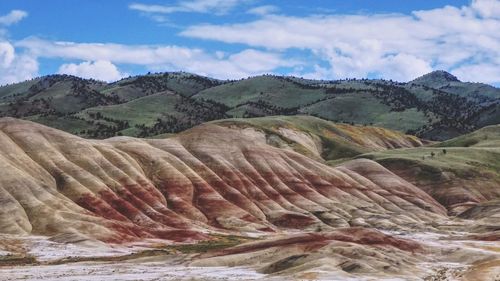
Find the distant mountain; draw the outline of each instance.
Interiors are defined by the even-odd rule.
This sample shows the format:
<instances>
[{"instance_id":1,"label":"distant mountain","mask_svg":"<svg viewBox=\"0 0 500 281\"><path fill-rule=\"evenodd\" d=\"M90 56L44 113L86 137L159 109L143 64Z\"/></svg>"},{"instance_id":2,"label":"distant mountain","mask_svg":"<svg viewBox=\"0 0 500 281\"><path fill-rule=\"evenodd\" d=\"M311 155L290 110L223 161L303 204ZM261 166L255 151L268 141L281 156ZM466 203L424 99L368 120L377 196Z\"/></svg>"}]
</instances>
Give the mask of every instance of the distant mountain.
<instances>
[{"instance_id":1,"label":"distant mountain","mask_svg":"<svg viewBox=\"0 0 500 281\"><path fill-rule=\"evenodd\" d=\"M407 83L380 80L354 79L330 81L266 75L237 80L224 81L182 72L150 74L126 78L112 84L65 75L51 75L16 84L0 87L0 117L7 116L31 120L85 137L104 138L120 135L147 137L168 133L176 133L206 121L229 118L261 117L275 115L310 115L332 121L384 127L434 140L444 140L466 133L481 127L500 123L500 89L485 84L460 82L455 76L443 71L434 71Z\"/></svg>"},{"instance_id":2,"label":"distant mountain","mask_svg":"<svg viewBox=\"0 0 500 281\"><path fill-rule=\"evenodd\" d=\"M446 92L455 94L472 99L477 98L488 97L494 99L498 99L499 95L499 89L487 84L480 83L462 82L456 77L449 73L445 71L434 71L413 80L408 84L416 84L439 90Z\"/></svg>"},{"instance_id":3,"label":"distant mountain","mask_svg":"<svg viewBox=\"0 0 500 281\"><path fill-rule=\"evenodd\" d=\"M452 82L460 82L457 77L445 71L439 70L437 70L429 73L417 78L410 82L412 83L424 85L435 88L439 87L442 85Z\"/></svg>"}]
</instances>

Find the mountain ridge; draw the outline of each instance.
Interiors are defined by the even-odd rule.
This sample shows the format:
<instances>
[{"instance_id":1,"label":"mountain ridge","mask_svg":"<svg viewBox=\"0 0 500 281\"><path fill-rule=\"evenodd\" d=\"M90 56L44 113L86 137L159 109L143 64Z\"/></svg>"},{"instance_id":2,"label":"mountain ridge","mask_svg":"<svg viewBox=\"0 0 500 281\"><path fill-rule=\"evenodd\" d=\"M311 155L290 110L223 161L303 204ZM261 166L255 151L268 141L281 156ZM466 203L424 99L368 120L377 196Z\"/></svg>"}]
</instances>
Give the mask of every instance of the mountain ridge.
<instances>
[{"instance_id":1,"label":"mountain ridge","mask_svg":"<svg viewBox=\"0 0 500 281\"><path fill-rule=\"evenodd\" d=\"M350 79L333 81L315 80L269 75L264 75L237 80L224 81L182 72L157 73L131 77L112 83L105 83L94 80L88 80L66 75L52 75L12 85L0 87L0 116L10 116L34 121L86 137L95 138L105 138L118 135L126 135L144 137L167 133L175 133L205 122L218 119L302 114L315 116L332 121L367 125L371 124L412 134L425 138L440 140L454 137L481 127L500 123L500 89L480 83L467 83L458 81L449 73L438 71L423 76L407 83L399 83L382 80ZM445 85L429 85L417 82L437 77L446 81Z\"/></svg>"},{"instance_id":2,"label":"mountain ridge","mask_svg":"<svg viewBox=\"0 0 500 281\"><path fill-rule=\"evenodd\" d=\"M457 77L448 72L441 70L436 70L419 77L415 79L410 81L410 83L412 83L423 84L423 83L435 81L443 83L450 82L461 82Z\"/></svg>"}]
</instances>

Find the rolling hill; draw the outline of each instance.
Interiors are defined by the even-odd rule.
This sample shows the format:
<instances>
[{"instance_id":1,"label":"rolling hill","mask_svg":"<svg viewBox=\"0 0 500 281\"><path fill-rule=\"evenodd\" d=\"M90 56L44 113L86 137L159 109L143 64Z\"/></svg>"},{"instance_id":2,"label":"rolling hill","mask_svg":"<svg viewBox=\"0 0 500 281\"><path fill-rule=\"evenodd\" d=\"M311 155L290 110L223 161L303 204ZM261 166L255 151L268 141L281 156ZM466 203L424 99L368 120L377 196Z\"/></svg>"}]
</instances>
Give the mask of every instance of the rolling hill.
<instances>
[{"instance_id":1,"label":"rolling hill","mask_svg":"<svg viewBox=\"0 0 500 281\"><path fill-rule=\"evenodd\" d=\"M361 279L365 278L419 280L454 273L436 266L453 264L478 280L491 280L498 272L496 266L500 260L497 250L499 197L498 126L484 128L468 135L441 143L426 143L416 137L378 127L337 124L310 116L280 116L244 119L240 118L212 121L163 138L143 139L122 136L99 140L89 140L30 121L0 117L0 263L3 277L30 276L26 269L37 271L33 278L59 278L67 275L83 275L73 270L97 266L116 269L120 272L131 266L150 266L150 262L160 263L163 269L179 264L185 271L195 268L242 267L260 272L262 278L295 279ZM129 251L135 245L141 251L119 256L120 251ZM61 258L37 259L42 254ZM103 249L111 249L106 256L98 256Z\"/></svg>"},{"instance_id":2,"label":"rolling hill","mask_svg":"<svg viewBox=\"0 0 500 281\"><path fill-rule=\"evenodd\" d=\"M101 141L87 140L31 122L8 118L0 119L1 163L0 191L1 195L0 224L3 233L56 235L65 233L92 237L104 241L125 241L151 237L173 240L204 239L203 229L216 229L271 232L292 228L309 229L348 226L362 220L363 224L392 229L416 224L423 228L429 227L428 220L444 216L444 208L423 191L399 178L375 162L368 160L354 160L333 168L289 149L281 148L268 144L266 133L256 128L213 123L201 125L166 139L149 140L119 137ZM378 132L366 130L366 143L359 143L356 147L377 150L386 149L386 144L375 145L371 140L379 138ZM395 133L395 139L405 146L419 145L411 138ZM290 128L280 136L300 136L300 131ZM357 131L344 126L340 132L332 126L331 134ZM313 124L315 120L299 120L298 127L306 123ZM378 216L391 213L387 220L379 221ZM304 143L305 138L298 137L297 144ZM266 120L256 120L256 124Z\"/></svg>"},{"instance_id":3,"label":"rolling hill","mask_svg":"<svg viewBox=\"0 0 500 281\"><path fill-rule=\"evenodd\" d=\"M443 142L424 147L375 152L358 156L362 158L372 159L425 191L447 208L450 214L459 214L474 206L497 200L500 195L500 126L496 125L482 128L474 132Z\"/></svg>"},{"instance_id":4,"label":"rolling hill","mask_svg":"<svg viewBox=\"0 0 500 281\"><path fill-rule=\"evenodd\" d=\"M341 123L379 126L433 140L449 139L485 126L498 124L500 120L500 89L485 84L461 82L450 74L442 71L435 71L407 83L379 80L350 80L328 81L266 75L231 81L223 81L186 73L162 73L131 77L110 84L64 75L51 75L12 85L0 87L0 116L20 118L33 121L89 138L105 138L121 135L144 137L179 132L205 122L217 119L259 117L279 115L310 115Z\"/></svg>"}]
</instances>

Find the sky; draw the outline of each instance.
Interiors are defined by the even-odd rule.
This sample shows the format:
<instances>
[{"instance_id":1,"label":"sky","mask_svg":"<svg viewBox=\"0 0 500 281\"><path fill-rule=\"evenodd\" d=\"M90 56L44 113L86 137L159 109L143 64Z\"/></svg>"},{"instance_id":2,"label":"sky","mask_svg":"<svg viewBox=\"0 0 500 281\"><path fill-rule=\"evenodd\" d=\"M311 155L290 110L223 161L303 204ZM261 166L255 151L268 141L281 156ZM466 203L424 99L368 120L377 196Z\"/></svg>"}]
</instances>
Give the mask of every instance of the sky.
<instances>
[{"instance_id":1,"label":"sky","mask_svg":"<svg viewBox=\"0 0 500 281\"><path fill-rule=\"evenodd\" d=\"M222 79L236 79L263 74L291 75L317 79L377 78L408 81L434 70L447 70L462 80L500 85L500 0L418 0L412 1L390 0L287 0L133 0L0 0L0 85L17 82L48 74L68 74L111 82L132 75L144 74L148 72L184 71Z\"/></svg>"}]
</instances>

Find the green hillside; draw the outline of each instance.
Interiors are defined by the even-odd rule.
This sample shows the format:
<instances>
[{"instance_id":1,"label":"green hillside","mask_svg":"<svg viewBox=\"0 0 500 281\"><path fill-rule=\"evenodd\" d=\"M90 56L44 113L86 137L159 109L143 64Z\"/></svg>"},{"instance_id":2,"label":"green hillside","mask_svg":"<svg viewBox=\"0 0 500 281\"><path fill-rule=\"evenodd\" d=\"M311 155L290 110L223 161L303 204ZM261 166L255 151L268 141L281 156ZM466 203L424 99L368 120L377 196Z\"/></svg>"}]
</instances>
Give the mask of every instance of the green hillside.
<instances>
[{"instance_id":1,"label":"green hillside","mask_svg":"<svg viewBox=\"0 0 500 281\"><path fill-rule=\"evenodd\" d=\"M444 147L488 147L492 148L496 147L500 147L500 125L494 125L482 128L469 134L464 135L438 144L435 146Z\"/></svg>"},{"instance_id":2,"label":"green hillside","mask_svg":"<svg viewBox=\"0 0 500 281\"><path fill-rule=\"evenodd\" d=\"M113 96L117 96L124 102L128 101L148 95L168 90L184 96L191 96L205 89L219 85L221 81L214 79L187 73L181 72L175 72L171 73L149 74L148 75L131 77L116 82L109 85L103 89L102 93Z\"/></svg>"},{"instance_id":3,"label":"green hillside","mask_svg":"<svg viewBox=\"0 0 500 281\"><path fill-rule=\"evenodd\" d=\"M0 87L0 115L27 119L86 137L103 138L119 135L144 136L178 132L204 122L217 119L258 117L282 115L309 115L340 123L380 126L432 140L446 140L475 130L482 127L500 123L500 89L478 83L463 83L450 74L442 71L436 71L406 83L381 80L353 79L330 81L266 75L231 81L224 81L182 72L156 73L126 78L112 84L65 75L51 75L15 84Z\"/></svg>"},{"instance_id":4,"label":"green hillside","mask_svg":"<svg viewBox=\"0 0 500 281\"><path fill-rule=\"evenodd\" d=\"M462 82L456 77L444 71L435 71L428 74L422 76L414 80L409 83L411 85L421 85L430 88L435 89L469 98L473 99L476 98L485 98L498 99L498 89L490 85L479 83Z\"/></svg>"},{"instance_id":5,"label":"green hillside","mask_svg":"<svg viewBox=\"0 0 500 281\"><path fill-rule=\"evenodd\" d=\"M486 127L465 135L442 142L423 147L406 149L398 149L366 154L360 157L373 159L381 163L386 164L401 162L409 163L421 167L421 172L424 178L434 172L450 171L456 175L466 177L473 174L494 174L500 177L500 125Z\"/></svg>"},{"instance_id":6,"label":"green hillside","mask_svg":"<svg viewBox=\"0 0 500 281\"><path fill-rule=\"evenodd\" d=\"M101 106L90 108L75 114L75 117L97 124L103 124L109 128L105 128L109 134L104 137L113 136L117 131L122 135L137 136L141 137L152 136L163 133L172 133L181 131L192 127L203 122L218 119L222 119L226 117L225 112L227 108L214 103L197 100L169 91L149 95L124 103L108 106ZM86 135L92 137L101 137L103 128L92 126L85 132L80 132L81 135ZM120 127L121 122L126 122Z\"/></svg>"},{"instance_id":7,"label":"green hillside","mask_svg":"<svg viewBox=\"0 0 500 281\"><path fill-rule=\"evenodd\" d=\"M231 82L202 91L197 94L194 98L201 98L215 101L226 105L233 108L236 108L250 102L256 103L260 101L282 108L291 108L298 107L315 102L327 96L326 89L297 82L293 80L282 77L272 76L259 76L254 78Z\"/></svg>"},{"instance_id":8,"label":"green hillside","mask_svg":"<svg viewBox=\"0 0 500 281\"><path fill-rule=\"evenodd\" d=\"M500 125L483 128L472 133L426 147L388 150L364 154L358 157L375 160L387 168L426 191L448 208L451 214L457 214L477 204L500 197Z\"/></svg>"}]
</instances>

